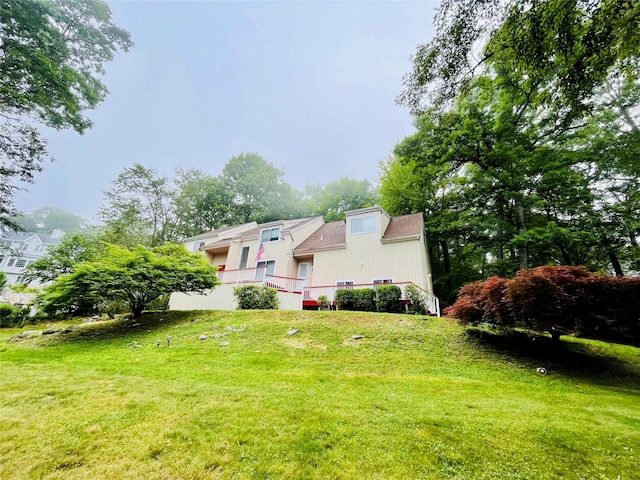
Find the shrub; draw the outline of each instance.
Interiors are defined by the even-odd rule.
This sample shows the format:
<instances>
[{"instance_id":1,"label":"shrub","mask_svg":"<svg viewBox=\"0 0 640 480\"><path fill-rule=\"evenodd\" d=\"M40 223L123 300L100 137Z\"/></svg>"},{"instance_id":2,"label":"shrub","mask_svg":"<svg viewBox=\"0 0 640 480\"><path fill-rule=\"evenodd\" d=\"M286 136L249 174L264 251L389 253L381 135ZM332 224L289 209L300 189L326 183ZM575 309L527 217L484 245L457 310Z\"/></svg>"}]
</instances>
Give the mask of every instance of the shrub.
<instances>
[{"instance_id":1,"label":"shrub","mask_svg":"<svg viewBox=\"0 0 640 480\"><path fill-rule=\"evenodd\" d=\"M400 287L393 285L382 285L377 287L376 292L376 304L378 312L398 313L402 311L401 296L402 293Z\"/></svg>"},{"instance_id":2,"label":"shrub","mask_svg":"<svg viewBox=\"0 0 640 480\"><path fill-rule=\"evenodd\" d=\"M277 309L279 306L279 301L277 295L277 290L265 286L248 285L244 286L234 287L233 292L237 300L238 305L237 309Z\"/></svg>"},{"instance_id":3,"label":"shrub","mask_svg":"<svg viewBox=\"0 0 640 480\"><path fill-rule=\"evenodd\" d=\"M459 319L463 323L476 323L487 320L509 327L521 326L539 331L549 331L555 339L562 333L574 333L596 338L636 344L640 343L640 277L615 277L596 275L587 271L582 267L561 266L557 267L544 266L520 272L512 279L493 277L484 282L477 282L463 287L455 304L444 311L445 315Z\"/></svg>"},{"instance_id":4,"label":"shrub","mask_svg":"<svg viewBox=\"0 0 640 480\"><path fill-rule=\"evenodd\" d=\"M113 319L116 314L120 314L129 312L129 308L127 304L120 300L114 299L116 300L105 300L99 303L98 308L98 312L101 314L107 314L108 318Z\"/></svg>"},{"instance_id":5,"label":"shrub","mask_svg":"<svg viewBox=\"0 0 640 480\"><path fill-rule=\"evenodd\" d=\"M19 310L10 304L6 303L0 303L0 328L7 328L15 326L19 321L19 316L18 314Z\"/></svg>"},{"instance_id":6,"label":"shrub","mask_svg":"<svg viewBox=\"0 0 640 480\"><path fill-rule=\"evenodd\" d=\"M481 293L484 281L478 281L463 286L458 294L458 298L454 304L443 311L444 316L457 319L464 324L477 324L483 320L483 307L480 301Z\"/></svg>"},{"instance_id":7,"label":"shrub","mask_svg":"<svg viewBox=\"0 0 640 480\"><path fill-rule=\"evenodd\" d=\"M317 300L318 308L320 310L328 310L330 306L329 298L325 295L320 295Z\"/></svg>"},{"instance_id":8,"label":"shrub","mask_svg":"<svg viewBox=\"0 0 640 480\"><path fill-rule=\"evenodd\" d=\"M409 301L409 313L419 315L425 315L427 312L427 302L425 296L418 287L413 284L407 284L405 287L405 296Z\"/></svg>"},{"instance_id":9,"label":"shrub","mask_svg":"<svg viewBox=\"0 0 640 480\"><path fill-rule=\"evenodd\" d=\"M353 290L354 294L354 310L359 311L376 311L376 305L375 301L376 293L373 289L369 288L365 288L361 289L357 289Z\"/></svg>"},{"instance_id":10,"label":"shrub","mask_svg":"<svg viewBox=\"0 0 640 480\"><path fill-rule=\"evenodd\" d=\"M513 320L511 312L505 300L508 279L495 276L485 281L480 289L477 293L477 301L483 312L483 318L489 319L498 324L508 324Z\"/></svg>"},{"instance_id":11,"label":"shrub","mask_svg":"<svg viewBox=\"0 0 640 480\"><path fill-rule=\"evenodd\" d=\"M335 293L335 299L336 305L338 310L355 310L355 298L354 289L338 289Z\"/></svg>"},{"instance_id":12,"label":"shrub","mask_svg":"<svg viewBox=\"0 0 640 480\"><path fill-rule=\"evenodd\" d=\"M475 324L480 322L483 317L483 311L478 306L477 302L470 296L463 296L461 295L452 306L446 308L443 313L446 317L458 319L463 324Z\"/></svg>"},{"instance_id":13,"label":"shrub","mask_svg":"<svg viewBox=\"0 0 640 480\"><path fill-rule=\"evenodd\" d=\"M145 310L161 311L165 311L169 309L170 294L164 294L148 303Z\"/></svg>"}]
</instances>

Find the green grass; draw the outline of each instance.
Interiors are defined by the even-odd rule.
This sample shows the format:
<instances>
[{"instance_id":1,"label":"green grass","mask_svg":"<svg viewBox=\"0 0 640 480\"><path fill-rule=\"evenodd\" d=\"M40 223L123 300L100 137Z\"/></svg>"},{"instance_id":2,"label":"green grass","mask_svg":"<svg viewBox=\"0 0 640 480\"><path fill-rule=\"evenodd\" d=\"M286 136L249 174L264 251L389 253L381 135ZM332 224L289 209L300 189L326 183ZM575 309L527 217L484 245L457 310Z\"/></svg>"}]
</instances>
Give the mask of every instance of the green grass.
<instances>
[{"instance_id":1,"label":"green grass","mask_svg":"<svg viewBox=\"0 0 640 480\"><path fill-rule=\"evenodd\" d=\"M544 338L533 340L521 334L507 338L478 330L466 330L447 320L412 316L331 312L243 311L148 314L134 327L132 321L102 322L78 328L74 332L6 341L21 330L0 330L0 479L205 479L218 478L329 479L442 479L638 479L640 472L640 348L566 338L560 351L550 350ZM535 372L538 365L548 369L546 377ZM295 326L300 331L290 337L286 332Z\"/></svg>"}]
</instances>

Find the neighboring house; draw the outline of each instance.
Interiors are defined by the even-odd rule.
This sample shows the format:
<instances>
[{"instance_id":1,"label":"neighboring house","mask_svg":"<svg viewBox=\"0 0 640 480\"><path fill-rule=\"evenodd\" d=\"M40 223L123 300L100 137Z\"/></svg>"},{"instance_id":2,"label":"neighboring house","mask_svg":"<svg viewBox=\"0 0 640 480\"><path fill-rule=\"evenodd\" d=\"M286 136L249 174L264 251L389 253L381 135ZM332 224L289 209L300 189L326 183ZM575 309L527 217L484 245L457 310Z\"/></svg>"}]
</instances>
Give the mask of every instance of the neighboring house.
<instances>
[{"instance_id":1,"label":"neighboring house","mask_svg":"<svg viewBox=\"0 0 640 480\"><path fill-rule=\"evenodd\" d=\"M6 272L8 284L20 283L27 266L45 255L49 246L58 244L65 233L61 230L56 229L50 234L43 234L27 232L13 232L0 237L0 271ZM38 286L39 282L32 282L31 286Z\"/></svg>"},{"instance_id":2,"label":"neighboring house","mask_svg":"<svg viewBox=\"0 0 640 480\"><path fill-rule=\"evenodd\" d=\"M207 295L172 294L170 302L170 309L235 309L236 305L232 291L234 286L246 284L263 284L278 289L281 309L315 308L319 296L323 295L332 301L336 289L374 287L381 284L396 284L404 291L405 286L412 283L421 289L430 301L430 311L440 314L438 300L433 294L430 267L425 240L422 213L391 218L380 206L346 212L346 221L325 223L321 217L279 221L258 225L254 222L217 230L187 239L185 245L191 251L202 251L219 270L218 276L223 283Z\"/></svg>"}]
</instances>

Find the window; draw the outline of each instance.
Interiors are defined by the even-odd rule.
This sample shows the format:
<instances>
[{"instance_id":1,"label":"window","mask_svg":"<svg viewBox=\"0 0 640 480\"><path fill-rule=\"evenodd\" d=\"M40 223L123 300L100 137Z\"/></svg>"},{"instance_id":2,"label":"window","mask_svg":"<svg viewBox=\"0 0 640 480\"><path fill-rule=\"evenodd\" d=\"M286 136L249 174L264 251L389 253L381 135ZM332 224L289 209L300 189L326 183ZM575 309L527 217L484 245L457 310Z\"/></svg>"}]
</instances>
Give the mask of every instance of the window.
<instances>
[{"instance_id":1,"label":"window","mask_svg":"<svg viewBox=\"0 0 640 480\"><path fill-rule=\"evenodd\" d=\"M352 281L337 281L336 284L337 286L342 287L345 289L353 289L354 283L356 282Z\"/></svg>"},{"instance_id":2,"label":"window","mask_svg":"<svg viewBox=\"0 0 640 480\"><path fill-rule=\"evenodd\" d=\"M375 215L370 215L365 217L353 218L351 221L351 234L375 232L377 228Z\"/></svg>"},{"instance_id":3,"label":"window","mask_svg":"<svg viewBox=\"0 0 640 480\"><path fill-rule=\"evenodd\" d=\"M11 242L9 241L0 241L0 249L9 248L10 248L11 244Z\"/></svg>"},{"instance_id":4,"label":"window","mask_svg":"<svg viewBox=\"0 0 640 480\"><path fill-rule=\"evenodd\" d=\"M255 278L257 280L263 280L265 273L269 275L275 275L275 260L270 260L268 261L258 261Z\"/></svg>"},{"instance_id":5,"label":"window","mask_svg":"<svg viewBox=\"0 0 640 480\"><path fill-rule=\"evenodd\" d=\"M375 279L371 282L375 285L386 284L391 284L393 283L393 279L387 278L383 278L385 279Z\"/></svg>"},{"instance_id":6,"label":"window","mask_svg":"<svg viewBox=\"0 0 640 480\"><path fill-rule=\"evenodd\" d=\"M22 280L22 276L17 276L16 281L16 283L20 283ZM24 305L20 304L17 304L16 302L15 306L17 307L21 307Z\"/></svg>"},{"instance_id":7,"label":"window","mask_svg":"<svg viewBox=\"0 0 640 480\"><path fill-rule=\"evenodd\" d=\"M263 230L261 234L261 243L265 243L273 241L279 240L280 236L280 227L274 227L276 228L267 229Z\"/></svg>"},{"instance_id":8,"label":"window","mask_svg":"<svg viewBox=\"0 0 640 480\"><path fill-rule=\"evenodd\" d=\"M16 258L15 257L11 257L8 262L7 265L9 267L13 266L16 260Z\"/></svg>"},{"instance_id":9,"label":"window","mask_svg":"<svg viewBox=\"0 0 640 480\"><path fill-rule=\"evenodd\" d=\"M250 246L246 246L242 248L239 266L238 268L243 269L247 267L247 264L249 253Z\"/></svg>"},{"instance_id":10,"label":"window","mask_svg":"<svg viewBox=\"0 0 640 480\"><path fill-rule=\"evenodd\" d=\"M22 268L26 266L27 261L28 260L20 258L22 259L18 259L15 265L18 268Z\"/></svg>"},{"instance_id":11,"label":"window","mask_svg":"<svg viewBox=\"0 0 640 480\"><path fill-rule=\"evenodd\" d=\"M194 241L193 252L197 252L203 250L205 245L205 242L203 241L196 241L195 243Z\"/></svg>"},{"instance_id":12,"label":"window","mask_svg":"<svg viewBox=\"0 0 640 480\"><path fill-rule=\"evenodd\" d=\"M44 250L44 245L35 245L34 248L34 252L40 252Z\"/></svg>"}]
</instances>

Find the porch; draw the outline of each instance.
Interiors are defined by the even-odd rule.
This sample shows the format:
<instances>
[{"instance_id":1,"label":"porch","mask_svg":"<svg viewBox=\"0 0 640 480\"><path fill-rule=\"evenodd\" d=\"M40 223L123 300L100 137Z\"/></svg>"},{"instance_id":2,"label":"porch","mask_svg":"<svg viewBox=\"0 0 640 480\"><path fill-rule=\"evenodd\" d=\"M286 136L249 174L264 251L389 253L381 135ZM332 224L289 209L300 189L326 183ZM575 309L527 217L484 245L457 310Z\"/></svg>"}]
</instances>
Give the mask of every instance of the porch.
<instances>
[{"instance_id":1,"label":"porch","mask_svg":"<svg viewBox=\"0 0 640 480\"><path fill-rule=\"evenodd\" d=\"M218 277L223 285L236 285L257 284L266 286L282 292L301 294L303 290L305 279L301 278L278 276L268 272L268 267L260 267L226 270L223 265L218 271Z\"/></svg>"}]
</instances>

